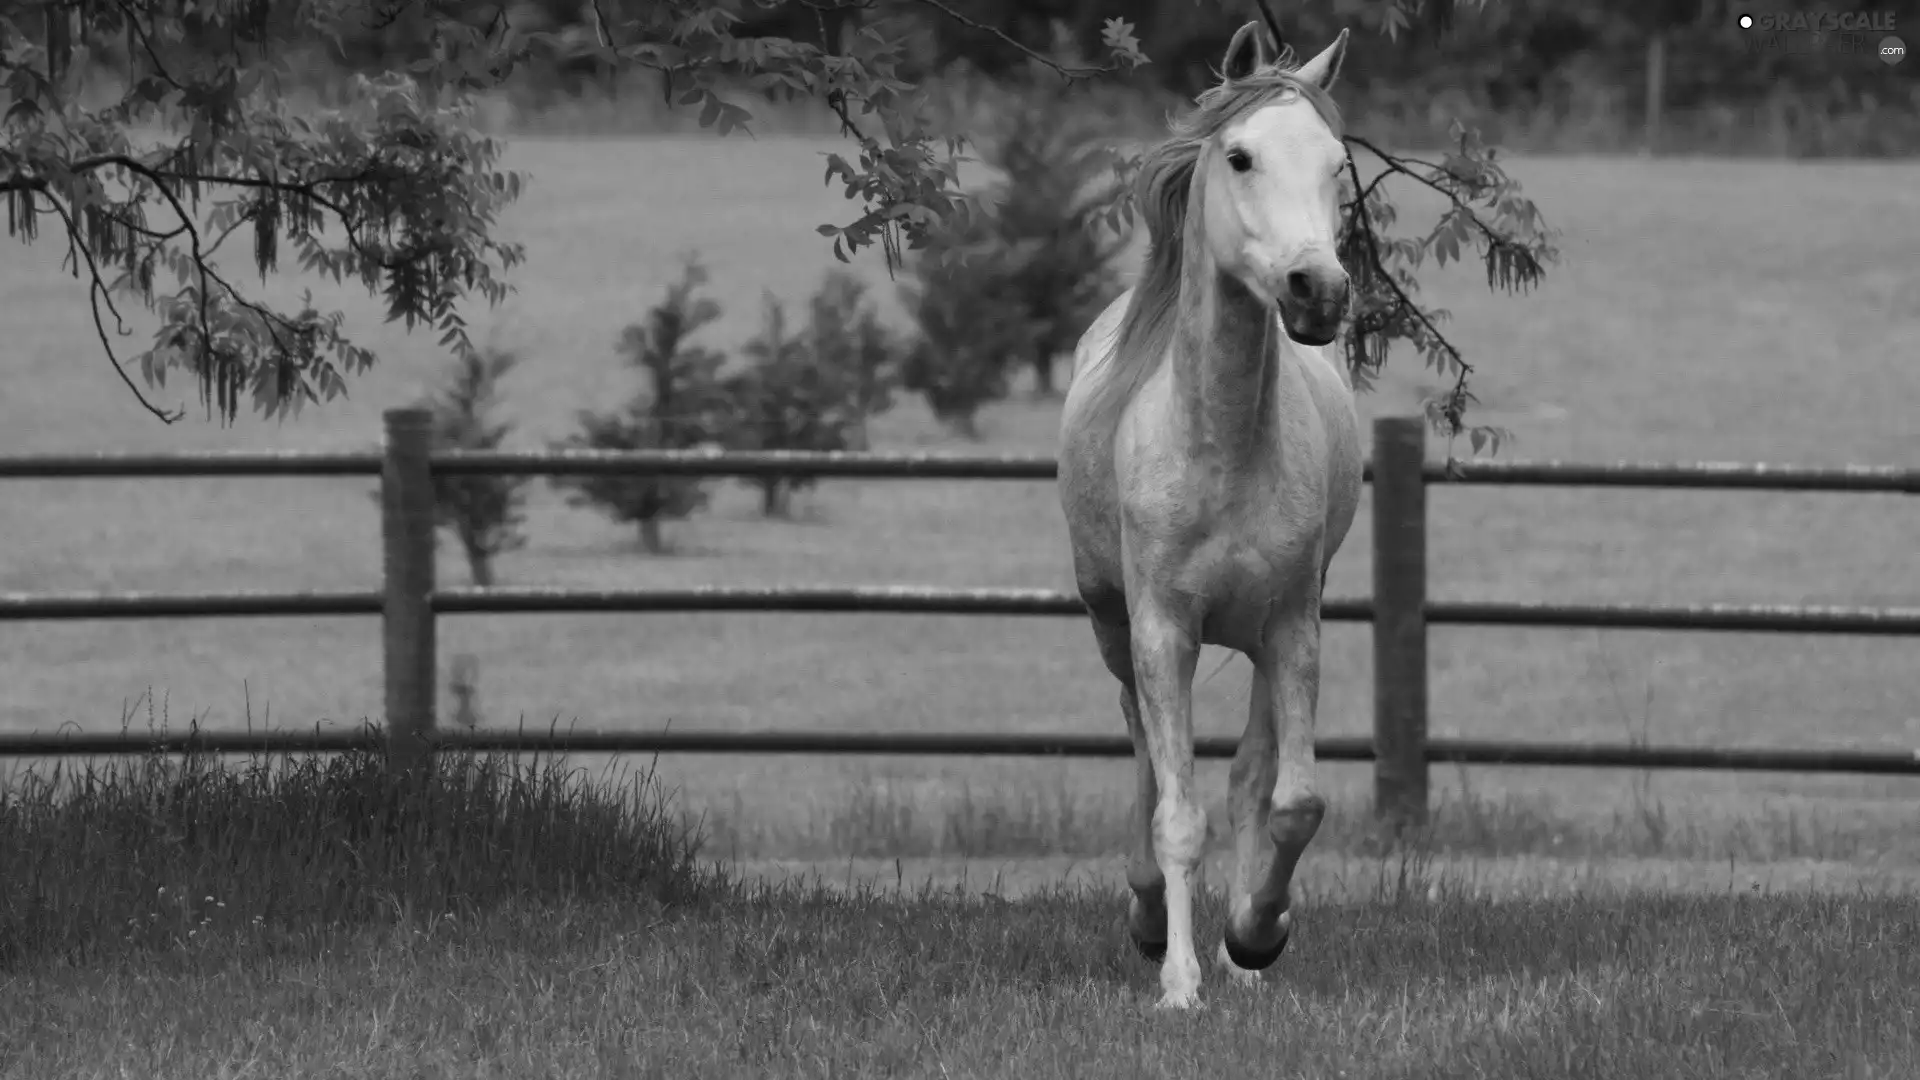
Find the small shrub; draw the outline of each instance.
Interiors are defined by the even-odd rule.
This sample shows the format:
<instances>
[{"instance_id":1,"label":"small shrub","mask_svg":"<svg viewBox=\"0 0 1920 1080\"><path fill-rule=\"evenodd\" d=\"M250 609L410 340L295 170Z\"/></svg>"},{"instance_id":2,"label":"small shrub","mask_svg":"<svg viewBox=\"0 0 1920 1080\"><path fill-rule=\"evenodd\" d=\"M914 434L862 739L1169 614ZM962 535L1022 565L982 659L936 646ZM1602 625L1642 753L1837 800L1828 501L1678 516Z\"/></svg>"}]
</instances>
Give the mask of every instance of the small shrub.
<instances>
[{"instance_id":1,"label":"small shrub","mask_svg":"<svg viewBox=\"0 0 1920 1080\"><path fill-rule=\"evenodd\" d=\"M524 763L507 756L442 755L423 784L395 784L377 753L356 752L330 756L262 756L235 768L205 755L131 757L15 777L0 800L0 971L49 957L84 962L115 954L188 947L211 934L248 941L256 952L293 937L310 940L337 927L387 923L398 917L459 919L528 902L552 904L594 900L681 902L718 884L696 864L697 845L649 771L597 781L553 758Z\"/></svg>"},{"instance_id":2,"label":"small shrub","mask_svg":"<svg viewBox=\"0 0 1920 1080\"><path fill-rule=\"evenodd\" d=\"M498 554L524 546L525 500L531 476L443 476L434 480L437 524L453 533L465 554L472 583L480 587L495 584L494 562ZM451 373L425 403L433 414L434 444L437 449L497 450L513 430L513 423L495 419L501 381L518 363L520 357L509 351L490 348L456 355Z\"/></svg>"},{"instance_id":3,"label":"small shrub","mask_svg":"<svg viewBox=\"0 0 1920 1080\"><path fill-rule=\"evenodd\" d=\"M813 352L827 368L844 373L852 382L850 397L855 419L851 448L864 450L870 445L868 421L892 408L894 391L899 387L902 342L881 322L860 279L842 270L829 271L809 302L808 341Z\"/></svg>"},{"instance_id":4,"label":"small shrub","mask_svg":"<svg viewBox=\"0 0 1920 1080\"><path fill-rule=\"evenodd\" d=\"M921 395L936 418L963 437L978 439L977 412L983 405L1006 396L1009 361L1029 348L1037 334L1015 292L1017 254L998 242L983 214L975 211L954 222L952 228L909 263L909 275L898 287L919 332L903 357L900 376L903 387Z\"/></svg>"},{"instance_id":5,"label":"small shrub","mask_svg":"<svg viewBox=\"0 0 1920 1080\"><path fill-rule=\"evenodd\" d=\"M460 653L453 657L449 674L448 689L453 708L453 724L461 729L472 730L482 726L481 713L478 703L479 662L471 653Z\"/></svg>"},{"instance_id":6,"label":"small shrub","mask_svg":"<svg viewBox=\"0 0 1920 1080\"><path fill-rule=\"evenodd\" d=\"M723 441L731 424L731 406L720 371L726 361L722 353L688 343L689 337L721 316L718 302L698 294L709 278L697 259L688 258L682 275L642 322L625 328L617 349L645 383L623 408L609 412L579 411L579 430L558 443L557 447L620 450L689 449ZM709 491L697 477L594 474L554 478L572 505L595 507L620 522L636 524L643 549L655 555L668 550L661 532L661 522L685 518L706 505Z\"/></svg>"},{"instance_id":7,"label":"small shrub","mask_svg":"<svg viewBox=\"0 0 1920 1080\"><path fill-rule=\"evenodd\" d=\"M1120 289L1113 262L1123 239L1100 225L1096 207L1108 158L1096 139L1102 128L1066 93L1038 83L996 95L994 118L978 141L981 159L1001 175L909 265L901 295L920 332L903 370L903 385L922 394L936 415L963 435L976 436L975 415L981 406L1006 394L1010 370L1019 365L1032 369L1038 394L1055 394L1054 365Z\"/></svg>"},{"instance_id":8,"label":"small shrub","mask_svg":"<svg viewBox=\"0 0 1920 1080\"><path fill-rule=\"evenodd\" d=\"M867 417L889 406L899 350L865 299L864 288L852 275L835 272L810 299L809 323L797 332L790 332L783 307L771 295L766 299L764 329L742 349L753 364L727 380L727 392L736 410L729 443L739 449L833 451L865 447ZM815 478L803 476L765 476L753 478L762 493L762 510L766 516L786 516L792 493L814 485Z\"/></svg>"},{"instance_id":9,"label":"small shrub","mask_svg":"<svg viewBox=\"0 0 1920 1080\"><path fill-rule=\"evenodd\" d=\"M1033 370L1037 394L1055 394L1054 365L1121 289L1114 264L1124 238L1097 223L1093 202L1110 162L1084 100L1054 79L1022 82L1006 109L997 110L998 129L982 142L981 159L1003 175L989 221L998 242L1010 250L1011 295L1022 310L1029 337L1018 356Z\"/></svg>"}]
</instances>

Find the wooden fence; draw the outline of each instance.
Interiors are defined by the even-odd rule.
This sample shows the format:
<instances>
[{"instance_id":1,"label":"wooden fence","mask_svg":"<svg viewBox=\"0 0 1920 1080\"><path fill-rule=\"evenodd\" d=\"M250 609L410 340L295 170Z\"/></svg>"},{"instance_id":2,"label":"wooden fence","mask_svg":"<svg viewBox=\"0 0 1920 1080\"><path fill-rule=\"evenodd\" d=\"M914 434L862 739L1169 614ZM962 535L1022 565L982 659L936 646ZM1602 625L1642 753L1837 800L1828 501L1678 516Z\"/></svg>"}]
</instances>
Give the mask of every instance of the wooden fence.
<instances>
[{"instance_id":1,"label":"wooden fence","mask_svg":"<svg viewBox=\"0 0 1920 1080\"><path fill-rule=\"evenodd\" d=\"M851 453L642 451L431 452L429 414L410 408L387 412L384 454L306 452L46 455L0 459L0 478L377 475L381 482L384 583L379 591L188 594L111 593L0 594L0 621L378 614L384 630L385 728L335 732L45 733L0 734L0 756L165 752L284 752L384 748L395 770L410 770L445 748L514 752L724 752L836 754L1131 756L1131 742L1124 735L637 731L435 731L435 616L447 613L616 613L722 611L1084 616L1077 595L1040 589L957 589L895 586L577 590L509 587L435 589L434 475L632 473L697 475L1044 480L1056 476L1052 458ZM1374 424L1372 597L1324 601L1326 620L1373 622L1376 715L1373 738L1325 738L1315 744L1320 759L1375 762L1375 812L1406 822L1426 818L1430 763L1842 772L1920 775L1920 752L1544 744L1428 738L1427 627L1444 624L1920 636L1920 607L1837 607L1443 602L1427 599L1427 488L1469 484L1920 493L1920 469L1885 467L1798 468L1765 465L1515 462L1428 463L1420 418L1382 418ZM1234 739L1201 738L1196 751L1205 758L1232 757Z\"/></svg>"}]
</instances>

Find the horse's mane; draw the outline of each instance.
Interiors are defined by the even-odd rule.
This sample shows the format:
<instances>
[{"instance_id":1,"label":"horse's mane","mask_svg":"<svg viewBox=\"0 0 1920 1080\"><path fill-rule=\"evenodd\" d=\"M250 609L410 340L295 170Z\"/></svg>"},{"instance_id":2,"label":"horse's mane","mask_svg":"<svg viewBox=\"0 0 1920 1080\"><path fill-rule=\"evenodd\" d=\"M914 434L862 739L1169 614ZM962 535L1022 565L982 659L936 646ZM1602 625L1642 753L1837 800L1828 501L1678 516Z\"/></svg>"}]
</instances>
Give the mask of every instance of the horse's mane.
<instances>
[{"instance_id":1,"label":"horse's mane","mask_svg":"<svg viewBox=\"0 0 1920 1080\"><path fill-rule=\"evenodd\" d=\"M1194 197L1193 182L1201 152L1227 124L1294 91L1306 99L1338 137L1343 129L1338 109L1325 90L1294 75L1298 67L1288 49L1277 60L1236 79L1226 79L1202 93L1188 115L1169 119L1170 137L1144 153L1135 181L1134 204L1149 233L1146 260L1116 335L1111 363L1115 368L1096 388L1087 406L1090 426L1110 431L1118 422L1120 412L1164 356L1174 333L1183 268L1185 223Z\"/></svg>"}]
</instances>

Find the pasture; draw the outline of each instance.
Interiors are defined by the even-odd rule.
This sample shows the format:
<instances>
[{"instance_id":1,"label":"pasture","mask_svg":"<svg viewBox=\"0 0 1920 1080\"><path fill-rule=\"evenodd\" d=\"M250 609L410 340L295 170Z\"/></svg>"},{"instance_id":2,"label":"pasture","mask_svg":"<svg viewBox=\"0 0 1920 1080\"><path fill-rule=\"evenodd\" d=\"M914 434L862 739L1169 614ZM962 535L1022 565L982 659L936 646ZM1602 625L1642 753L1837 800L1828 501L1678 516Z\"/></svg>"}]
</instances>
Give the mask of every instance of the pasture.
<instances>
[{"instance_id":1,"label":"pasture","mask_svg":"<svg viewBox=\"0 0 1920 1080\"><path fill-rule=\"evenodd\" d=\"M1516 457L1902 462L1920 455L1911 402L1920 398L1920 297L1903 222L1920 214L1913 166L1564 158L1509 163L1563 237L1564 262L1532 298L1493 297L1472 267L1426 275L1425 294L1453 312L1450 333L1479 367L1483 416L1516 432ZM448 617L441 624L441 656L475 655L486 724L1121 730L1112 689L1078 620L716 614L661 617ZM622 389L610 347L673 275L679 252L700 250L728 312L712 343L734 346L757 326L762 289L799 303L832 259L813 226L850 212L819 180L819 139L517 140L508 162L535 181L506 226L530 251L516 298L472 321L530 358L509 391L528 445L562 435L573 411ZM1920 601L1920 504L1896 497L1521 489L1433 494L1431 594L1443 598L1892 603ZM1911 746L1920 735L1911 642L1734 635L1444 628L1433 633L1434 733L1554 739L1644 737L1657 742ZM1049 484L826 482L791 523L762 521L745 490L727 492L710 513L668 528L680 555L641 556L629 531L539 494L528 548L500 561L503 582L592 586L788 582L1067 586L1065 531ZM1110 852L1132 785L1115 764L686 757L660 763L721 854L801 856ZM344 588L378 578L377 518L365 482L232 480L12 482L0 528L0 590ZM1 723L16 730L198 721L206 726L352 724L379 709L378 635L354 618L0 625ZM1495 848L1913 861L1911 783L1484 770L1437 776L1464 839ZM158 425L136 409L99 353L80 285L57 271L61 251L51 243L0 260L0 329L14 373L0 405L0 451L282 446L365 449L377 440L380 410L410 399L438 370L433 340L379 326L377 305L351 290L334 293L383 362L343 400L284 423ZM1321 732L1363 734L1371 722L1366 628L1327 627ZM1019 396L983 417L990 448L1051 451L1057 406ZM1197 696L1201 731L1239 731L1247 671L1209 652ZM1431 378L1403 353L1362 406L1368 416L1412 410ZM959 448L910 401L878 424L876 445ZM1355 830L1365 769L1326 766L1339 805L1323 845ZM1366 506L1328 587L1344 597L1368 590ZM454 551L443 546L443 581L465 580ZM857 266L889 295L879 262ZM191 400L191 389L170 385L161 401ZM1225 768L1204 766L1217 796Z\"/></svg>"},{"instance_id":2,"label":"pasture","mask_svg":"<svg viewBox=\"0 0 1920 1080\"><path fill-rule=\"evenodd\" d=\"M262 963L251 940L221 941L160 962L100 970L56 998L17 1002L53 1036L25 1048L10 1076L139 1075L164 1080L255 1072L276 1076L809 1077L1232 1077L1902 1077L1920 1066L1912 1019L1920 946L1901 900L1795 896L1715 898L1587 895L1503 903L1357 901L1321 909L1311 949L1290 961L1284 987L1220 990L1197 1016L1141 1025L1143 969L1110 925L1117 896L1063 890L1011 904L957 895L839 895L793 886L635 925L632 912L572 909L506 912L475 927L379 928L340 938L324 963L291 949Z\"/></svg>"}]
</instances>

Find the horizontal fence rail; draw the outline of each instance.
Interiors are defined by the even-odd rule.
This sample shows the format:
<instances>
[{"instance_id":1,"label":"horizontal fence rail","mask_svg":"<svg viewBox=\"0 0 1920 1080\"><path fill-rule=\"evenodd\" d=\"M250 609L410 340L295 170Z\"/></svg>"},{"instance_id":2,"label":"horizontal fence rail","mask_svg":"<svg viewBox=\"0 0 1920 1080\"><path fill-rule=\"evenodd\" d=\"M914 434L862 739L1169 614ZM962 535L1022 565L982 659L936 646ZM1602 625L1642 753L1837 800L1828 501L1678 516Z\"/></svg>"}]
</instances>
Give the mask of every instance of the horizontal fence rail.
<instances>
[{"instance_id":1,"label":"horizontal fence rail","mask_svg":"<svg viewBox=\"0 0 1920 1080\"><path fill-rule=\"evenodd\" d=\"M1516 460L1512 461L1458 461L1424 467L1423 482L1468 485L1652 488L1920 494L1920 468L1850 465L1831 467L1811 467L1753 463L1645 463L1641 462L1579 463Z\"/></svg>"},{"instance_id":2,"label":"horizontal fence rail","mask_svg":"<svg viewBox=\"0 0 1920 1080\"><path fill-rule=\"evenodd\" d=\"M524 754L595 753L657 753L946 756L991 757L1130 758L1134 745L1124 736L1029 733L925 733L830 731L493 731L435 732L429 741L437 751ZM1565 767L1604 767L1920 775L1920 750L1898 751L1675 747L1628 743L1582 745L1447 739L1429 741L1424 757L1428 763ZM272 753L378 751L386 744L380 731L363 728L310 731L208 731L181 733L0 733L0 756L91 756L132 753L268 754ZM1377 759L1372 737L1324 737L1314 742L1317 760L1366 763ZM1237 738L1201 735L1194 740L1197 758L1231 760L1237 749Z\"/></svg>"},{"instance_id":3,"label":"horizontal fence rail","mask_svg":"<svg viewBox=\"0 0 1920 1080\"><path fill-rule=\"evenodd\" d=\"M601 590L537 587L454 588L435 591L428 599L434 612L444 614L682 613L731 612L1031 616L1085 616L1085 608L1077 594L1054 590L1011 588L948 588L903 586L700 586L680 588ZM1822 634L1877 636L1920 636L1920 607L1868 607L1704 604L1656 605L1430 601L1423 606L1427 624ZM383 611L383 594L369 591L199 594L107 593L0 593L0 622L107 619L378 615ZM1370 599L1334 598L1323 602L1322 617L1326 621L1369 622L1374 618Z\"/></svg>"},{"instance_id":4,"label":"horizontal fence rail","mask_svg":"<svg viewBox=\"0 0 1920 1080\"><path fill-rule=\"evenodd\" d=\"M289 450L285 451L133 453L113 452L26 455L0 459L0 479L126 479L160 477L189 478L235 476L274 476L281 477L352 476L379 477L384 460L380 453L341 453Z\"/></svg>"},{"instance_id":5,"label":"horizontal fence rail","mask_svg":"<svg viewBox=\"0 0 1920 1080\"><path fill-rule=\"evenodd\" d=\"M376 591L316 591L282 592L238 592L195 594L167 594L142 592L0 593L0 622L167 618L258 617L378 615L383 611L384 594Z\"/></svg>"},{"instance_id":6,"label":"horizontal fence rail","mask_svg":"<svg viewBox=\"0 0 1920 1080\"><path fill-rule=\"evenodd\" d=\"M379 478L386 581L379 590L173 594L138 592L0 593L0 621L289 616L382 616L386 687L385 728L164 734L0 733L0 756L166 752L263 753L381 749L395 769L415 769L435 751L777 753L1128 757L1134 750L1123 736L850 732L440 731L435 729L435 621L441 615L494 614L761 612L1084 617L1077 594L1047 589L797 585L588 590L534 587L435 589L434 476L595 474L890 479L1052 480L1057 463L1047 456L775 451L432 451L430 417L419 409L388 412L381 452L322 451L51 454L0 459L0 479L292 476ZM1426 460L1424 421L1404 416L1377 420L1366 480L1373 484L1373 595L1324 601L1323 619L1373 624L1376 714L1372 738L1327 738L1315 744L1321 760L1375 762L1375 810L1397 819L1424 820L1431 763L1920 774L1920 753L1842 749L1733 749L1429 739L1427 731L1427 626L1439 625L1920 636L1920 607L1681 604L1650 605L1432 600L1427 596L1425 489L1432 485L1551 486L1920 494L1920 468L1885 466L1800 467L1773 464ZM1203 736L1195 751L1206 759L1231 757L1236 740Z\"/></svg>"},{"instance_id":7,"label":"horizontal fence rail","mask_svg":"<svg viewBox=\"0 0 1920 1080\"><path fill-rule=\"evenodd\" d=\"M783 476L896 479L1055 480L1056 459L1041 455L962 455L886 452L635 450L544 450L540 451L443 451L430 454L430 468L437 475L557 475L612 474L758 477ZM1696 462L1692 463L1517 461L1463 461L1422 464L1422 481L1427 484L1905 493L1920 494L1920 468L1856 465L1812 467L1754 463ZM0 479L191 477L228 476L380 476L382 454L290 450L249 452L99 453L26 455L0 459Z\"/></svg>"}]
</instances>

